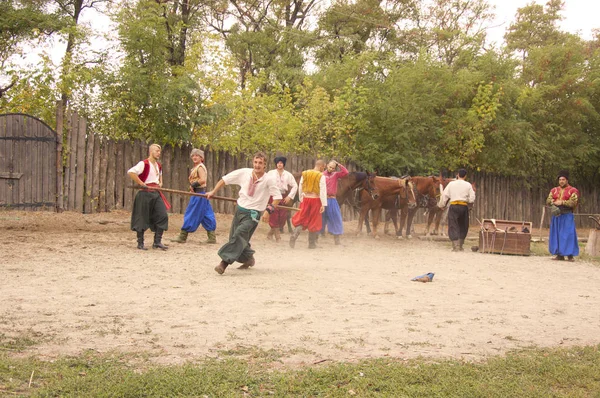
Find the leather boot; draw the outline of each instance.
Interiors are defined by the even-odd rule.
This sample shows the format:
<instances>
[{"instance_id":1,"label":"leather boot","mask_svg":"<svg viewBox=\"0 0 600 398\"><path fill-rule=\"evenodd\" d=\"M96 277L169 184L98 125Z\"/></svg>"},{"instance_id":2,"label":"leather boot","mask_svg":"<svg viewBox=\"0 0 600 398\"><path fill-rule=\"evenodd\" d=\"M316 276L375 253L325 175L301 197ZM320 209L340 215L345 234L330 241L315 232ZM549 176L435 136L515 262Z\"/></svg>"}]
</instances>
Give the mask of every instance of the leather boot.
<instances>
[{"instance_id":1,"label":"leather boot","mask_svg":"<svg viewBox=\"0 0 600 398\"><path fill-rule=\"evenodd\" d=\"M148 249L144 247L144 231L136 231L137 235L137 240L138 246L137 244L137 249L143 250L147 250Z\"/></svg>"},{"instance_id":2,"label":"leather boot","mask_svg":"<svg viewBox=\"0 0 600 398\"><path fill-rule=\"evenodd\" d=\"M334 235L334 241L335 245L339 245L341 244L340 241L340 235Z\"/></svg>"},{"instance_id":3,"label":"leather boot","mask_svg":"<svg viewBox=\"0 0 600 398\"><path fill-rule=\"evenodd\" d=\"M215 231L207 231L207 236L208 238L206 242L208 244L217 244L216 235Z\"/></svg>"},{"instance_id":4,"label":"leather boot","mask_svg":"<svg viewBox=\"0 0 600 398\"><path fill-rule=\"evenodd\" d=\"M293 248L295 247L295 243L302 230L302 228L303 227L299 226L295 228L290 237L290 239L289 244L291 248Z\"/></svg>"},{"instance_id":5,"label":"leather boot","mask_svg":"<svg viewBox=\"0 0 600 398\"><path fill-rule=\"evenodd\" d=\"M154 238L153 249L156 249L167 250L168 248L169 247L161 243L162 239L162 236L164 231L161 229L157 229L155 233Z\"/></svg>"},{"instance_id":6,"label":"leather boot","mask_svg":"<svg viewBox=\"0 0 600 398\"><path fill-rule=\"evenodd\" d=\"M459 246L458 250L460 251L464 251L463 245L464 243L464 239L460 239L459 242Z\"/></svg>"},{"instance_id":7,"label":"leather boot","mask_svg":"<svg viewBox=\"0 0 600 398\"><path fill-rule=\"evenodd\" d=\"M308 247L309 249L313 249L317 248L316 242L317 238L317 233L315 232L309 232L308 241Z\"/></svg>"},{"instance_id":8,"label":"leather boot","mask_svg":"<svg viewBox=\"0 0 600 398\"><path fill-rule=\"evenodd\" d=\"M224 273L226 268L227 268L229 264L226 262L222 260L214 269L217 273L222 274Z\"/></svg>"},{"instance_id":9,"label":"leather boot","mask_svg":"<svg viewBox=\"0 0 600 398\"><path fill-rule=\"evenodd\" d=\"M280 230L277 227L274 231L275 240L276 242L280 242L281 240Z\"/></svg>"},{"instance_id":10,"label":"leather boot","mask_svg":"<svg viewBox=\"0 0 600 398\"><path fill-rule=\"evenodd\" d=\"M453 240L452 243L452 251L455 252L459 251L459 240Z\"/></svg>"},{"instance_id":11,"label":"leather boot","mask_svg":"<svg viewBox=\"0 0 600 398\"><path fill-rule=\"evenodd\" d=\"M178 237L174 239L171 239L171 242L182 243L186 243L186 242L188 235L188 231L186 231L182 229Z\"/></svg>"},{"instance_id":12,"label":"leather boot","mask_svg":"<svg viewBox=\"0 0 600 398\"><path fill-rule=\"evenodd\" d=\"M247 269L254 266L255 264L255 260L253 256L251 257L241 265L237 268L240 269Z\"/></svg>"},{"instance_id":13,"label":"leather boot","mask_svg":"<svg viewBox=\"0 0 600 398\"><path fill-rule=\"evenodd\" d=\"M272 240L275 233L275 228L271 228L268 232L267 237L267 239Z\"/></svg>"}]
</instances>

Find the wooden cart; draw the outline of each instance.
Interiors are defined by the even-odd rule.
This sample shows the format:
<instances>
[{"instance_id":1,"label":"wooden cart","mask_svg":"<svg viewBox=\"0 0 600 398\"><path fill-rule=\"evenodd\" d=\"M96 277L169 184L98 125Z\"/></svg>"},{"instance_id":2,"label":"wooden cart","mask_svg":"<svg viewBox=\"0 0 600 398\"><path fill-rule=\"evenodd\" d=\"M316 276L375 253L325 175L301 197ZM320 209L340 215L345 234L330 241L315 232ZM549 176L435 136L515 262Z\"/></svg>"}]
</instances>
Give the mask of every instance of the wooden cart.
<instances>
[{"instance_id":1,"label":"wooden cart","mask_svg":"<svg viewBox=\"0 0 600 398\"><path fill-rule=\"evenodd\" d=\"M488 219L484 219L481 224L481 229L479 235L479 251L483 253L513 254L518 255L530 255L530 245L532 229L532 222Z\"/></svg>"}]
</instances>

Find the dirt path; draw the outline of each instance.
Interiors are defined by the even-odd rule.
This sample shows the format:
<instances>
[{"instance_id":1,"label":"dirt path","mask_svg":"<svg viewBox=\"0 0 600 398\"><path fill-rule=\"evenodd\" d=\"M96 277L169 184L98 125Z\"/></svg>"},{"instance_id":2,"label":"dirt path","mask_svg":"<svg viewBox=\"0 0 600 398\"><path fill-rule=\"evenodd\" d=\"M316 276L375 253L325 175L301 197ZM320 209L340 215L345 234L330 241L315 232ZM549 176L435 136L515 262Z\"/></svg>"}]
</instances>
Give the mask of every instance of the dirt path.
<instances>
[{"instance_id":1,"label":"dirt path","mask_svg":"<svg viewBox=\"0 0 600 398\"><path fill-rule=\"evenodd\" d=\"M279 245L266 239L267 225L261 223L253 241L257 262L255 268L244 272L231 266L222 277L212 270L219 261L217 247L199 243L207 238L203 231L191 235L187 244L172 244L169 252L135 250L135 235L129 229L129 213L119 212L100 214L0 212L0 293L0 334L7 336L30 335L38 342L25 353L47 358L93 350L145 351L153 354L156 363L176 363L220 355L226 349L242 354L249 347L285 352L281 364L295 366L325 360L351 360L387 356L405 358L421 356L478 359L520 347L599 344L600 338L600 267L580 261L574 263L549 261L549 257L503 256L468 252L451 254L448 243L419 241L398 241L386 236L379 240L345 234L342 246L334 246L330 237L321 240L319 250L307 250L307 234L301 235L294 250L287 245L288 234ZM219 215L217 234L221 244L226 238L231 217ZM167 240L175 236L182 223L182 215L171 216ZM410 282L413 276L435 271L434 283ZM355 231L355 223L346 223L347 232Z\"/></svg>"}]
</instances>

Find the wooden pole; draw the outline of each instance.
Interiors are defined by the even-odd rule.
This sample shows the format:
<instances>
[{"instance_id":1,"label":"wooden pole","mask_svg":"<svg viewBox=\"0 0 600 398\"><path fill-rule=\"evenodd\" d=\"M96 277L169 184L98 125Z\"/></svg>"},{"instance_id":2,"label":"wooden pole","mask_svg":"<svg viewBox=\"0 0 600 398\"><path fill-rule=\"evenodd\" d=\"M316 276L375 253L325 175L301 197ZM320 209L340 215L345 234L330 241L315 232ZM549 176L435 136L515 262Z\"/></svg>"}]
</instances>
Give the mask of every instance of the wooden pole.
<instances>
[{"instance_id":1,"label":"wooden pole","mask_svg":"<svg viewBox=\"0 0 600 398\"><path fill-rule=\"evenodd\" d=\"M539 232L539 236L541 242L542 240L542 228L543 222L545 218L546 206L543 206L542 214L540 222Z\"/></svg>"},{"instance_id":2,"label":"wooden pole","mask_svg":"<svg viewBox=\"0 0 600 398\"><path fill-rule=\"evenodd\" d=\"M133 186L132 189L150 189L165 192L176 194L191 196L195 196L207 198L206 194L178 190L149 186L146 188L139 186ZM228 201L233 202L237 202L237 199L229 197L225 197L213 195L210 199ZM293 211L298 211L299 209L297 208L279 205L275 207Z\"/></svg>"}]
</instances>

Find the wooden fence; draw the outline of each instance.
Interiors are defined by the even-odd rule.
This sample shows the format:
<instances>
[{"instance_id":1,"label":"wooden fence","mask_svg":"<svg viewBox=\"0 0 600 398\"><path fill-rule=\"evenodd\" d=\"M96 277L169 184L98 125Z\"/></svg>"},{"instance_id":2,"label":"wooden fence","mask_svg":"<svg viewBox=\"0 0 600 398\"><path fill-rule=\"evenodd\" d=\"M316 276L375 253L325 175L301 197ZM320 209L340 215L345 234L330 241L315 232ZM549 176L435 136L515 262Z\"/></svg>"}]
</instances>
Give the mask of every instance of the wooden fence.
<instances>
[{"instance_id":1,"label":"wooden fence","mask_svg":"<svg viewBox=\"0 0 600 398\"><path fill-rule=\"evenodd\" d=\"M109 211L113 209L131 210L135 191L126 171L147 156L149 144L143 142L123 140L117 141L98 136L88 131L85 120L74 113L67 120L66 126L67 136L64 156L63 197L57 193L63 209L89 213ZM484 173L469 174L469 181L475 182L477 189L477 197L471 222L476 225L478 219L490 218L533 222L536 229L541 223L543 205L552 185L530 186L523 180L492 175ZM162 149L161 161L163 168L163 186L173 189L187 190L189 186L187 178L192 163L189 156L192 147L188 145L177 147L166 145ZM212 187L224 174L241 167L251 167L251 159L243 155L235 156L223 151L215 151L203 147L208 173L208 188ZM582 199L577 212L587 214L600 214L599 193L597 187L582 184L575 184L580 191ZM285 168L293 173L314 167L314 157L285 154L288 160ZM189 197L172 194L165 194L172 205L171 213L181 213L185 211ZM214 211L221 213L233 213L234 203L222 201L212 201ZM237 193L237 186L226 186L219 195L235 197ZM592 223L586 216L576 217L578 227L591 227ZM343 208L344 220L355 219L352 209ZM420 210L415 218L417 223L426 222L426 216ZM546 228L549 224L550 216L547 211L543 223ZM274 154L267 154L270 169ZM350 170L358 170L354 164L348 164ZM63 126L59 123L57 129L60 135Z\"/></svg>"}]
</instances>

